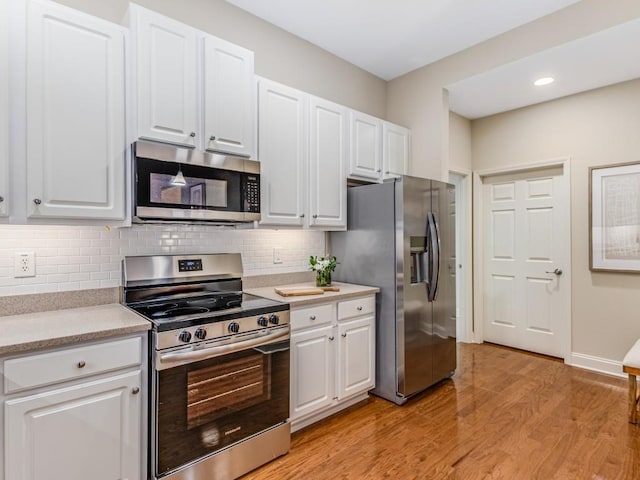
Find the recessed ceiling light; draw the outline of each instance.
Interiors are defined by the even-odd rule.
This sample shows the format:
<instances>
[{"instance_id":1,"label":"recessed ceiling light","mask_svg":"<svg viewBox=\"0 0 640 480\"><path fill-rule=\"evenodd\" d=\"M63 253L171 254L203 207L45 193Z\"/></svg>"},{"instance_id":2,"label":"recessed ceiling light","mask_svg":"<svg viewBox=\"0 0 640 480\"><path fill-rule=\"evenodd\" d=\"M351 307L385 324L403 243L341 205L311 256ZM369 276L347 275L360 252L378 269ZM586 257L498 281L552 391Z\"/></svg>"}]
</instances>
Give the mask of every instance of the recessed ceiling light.
<instances>
[{"instance_id":1,"label":"recessed ceiling light","mask_svg":"<svg viewBox=\"0 0 640 480\"><path fill-rule=\"evenodd\" d=\"M534 82L535 87L536 86L542 86L550 84L554 82L554 78L552 77L543 77L538 79Z\"/></svg>"}]
</instances>

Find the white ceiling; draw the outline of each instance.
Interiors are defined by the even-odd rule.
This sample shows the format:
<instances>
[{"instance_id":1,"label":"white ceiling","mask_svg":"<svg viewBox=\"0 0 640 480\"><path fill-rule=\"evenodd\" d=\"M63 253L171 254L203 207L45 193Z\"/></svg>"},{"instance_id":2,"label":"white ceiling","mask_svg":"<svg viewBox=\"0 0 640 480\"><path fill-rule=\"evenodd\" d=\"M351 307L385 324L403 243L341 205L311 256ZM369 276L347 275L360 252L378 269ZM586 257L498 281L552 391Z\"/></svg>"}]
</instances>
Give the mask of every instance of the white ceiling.
<instances>
[{"instance_id":1,"label":"white ceiling","mask_svg":"<svg viewBox=\"0 0 640 480\"><path fill-rule=\"evenodd\" d=\"M449 91L449 106L451 110L469 119L474 119L546 101L584 91L640 77L640 19L619 25L586 37L550 49L460 81L446 87ZM549 85L537 87L533 85L534 80L548 76L555 78L555 82Z\"/></svg>"},{"instance_id":2,"label":"white ceiling","mask_svg":"<svg viewBox=\"0 0 640 480\"><path fill-rule=\"evenodd\" d=\"M575 3L580 0L268 0L225 0L344 59L384 79L389 80L415 69L470 47L483 41ZM446 86L451 110L465 117L473 119L640 77L640 18L548 50ZM542 76L553 76L556 80L552 85L534 88L531 82Z\"/></svg>"}]
</instances>

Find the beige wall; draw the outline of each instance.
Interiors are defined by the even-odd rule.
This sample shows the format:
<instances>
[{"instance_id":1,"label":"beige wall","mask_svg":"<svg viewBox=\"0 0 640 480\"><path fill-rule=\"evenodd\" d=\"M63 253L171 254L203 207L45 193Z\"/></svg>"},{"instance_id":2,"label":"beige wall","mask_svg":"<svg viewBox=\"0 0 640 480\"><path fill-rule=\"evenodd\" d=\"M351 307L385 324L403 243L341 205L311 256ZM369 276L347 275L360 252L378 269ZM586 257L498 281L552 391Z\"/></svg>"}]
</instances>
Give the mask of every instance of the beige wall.
<instances>
[{"instance_id":1,"label":"beige wall","mask_svg":"<svg viewBox=\"0 0 640 480\"><path fill-rule=\"evenodd\" d=\"M616 163L640 161L640 79L477 120L471 122L473 165L474 171L542 161L560 157L570 157L571 171L572 291L572 352L618 361L621 361L626 351L640 335L640 317L638 313L640 286L640 274L590 273L589 268L588 167Z\"/></svg>"},{"instance_id":2,"label":"beige wall","mask_svg":"<svg viewBox=\"0 0 640 480\"><path fill-rule=\"evenodd\" d=\"M138 4L247 48L255 52L255 69L257 74L381 118L386 118L386 82L379 78L333 55L222 0L138 0ZM127 10L129 0L57 0L57 2L121 24Z\"/></svg>"},{"instance_id":3,"label":"beige wall","mask_svg":"<svg viewBox=\"0 0 640 480\"><path fill-rule=\"evenodd\" d=\"M640 17L640 0L615 0L615 7L609 2L601 0L584 0L549 16L537 20L435 63L409 73L390 82L387 89L387 119L412 129L412 171L414 175L446 179L449 166L448 147L449 143L448 100L442 89L450 84L499 66L626 21Z\"/></svg>"},{"instance_id":4,"label":"beige wall","mask_svg":"<svg viewBox=\"0 0 640 480\"><path fill-rule=\"evenodd\" d=\"M471 121L452 112L449 116L449 169L458 172L470 172L472 169L472 160Z\"/></svg>"}]
</instances>

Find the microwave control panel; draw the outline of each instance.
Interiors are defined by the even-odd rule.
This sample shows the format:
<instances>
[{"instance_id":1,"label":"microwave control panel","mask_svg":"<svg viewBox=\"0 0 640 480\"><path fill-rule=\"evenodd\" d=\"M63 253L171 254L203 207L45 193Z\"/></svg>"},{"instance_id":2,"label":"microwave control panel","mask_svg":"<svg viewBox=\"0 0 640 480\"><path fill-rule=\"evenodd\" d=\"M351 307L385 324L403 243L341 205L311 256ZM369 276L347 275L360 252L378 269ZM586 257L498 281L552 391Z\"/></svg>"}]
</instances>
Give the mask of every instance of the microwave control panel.
<instances>
[{"instance_id":1,"label":"microwave control panel","mask_svg":"<svg viewBox=\"0 0 640 480\"><path fill-rule=\"evenodd\" d=\"M260 179L259 175L245 175L243 180L243 195L245 206L245 211L252 213L260 213Z\"/></svg>"}]
</instances>

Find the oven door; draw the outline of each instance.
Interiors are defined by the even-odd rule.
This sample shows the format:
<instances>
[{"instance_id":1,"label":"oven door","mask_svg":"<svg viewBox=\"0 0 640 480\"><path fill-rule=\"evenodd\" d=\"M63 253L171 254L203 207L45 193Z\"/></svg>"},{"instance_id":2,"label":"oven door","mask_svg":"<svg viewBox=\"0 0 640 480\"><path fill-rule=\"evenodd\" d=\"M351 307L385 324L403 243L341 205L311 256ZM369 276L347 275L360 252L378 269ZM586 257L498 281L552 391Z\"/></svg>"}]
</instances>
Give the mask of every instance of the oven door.
<instances>
[{"instance_id":1,"label":"oven door","mask_svg":"<svg viewBox=\"0 0 640 480\"><path fill-rule=\"evenodd\" d=\"M215 453L231 445L286 421L289 413L289 326L270 329L267 335L246 334L234 336L232 344L229 339L211 342L204 348L195 350L191 348L160 354L156 357L154 372L154 405L156 422L152 431L152 468L156 478L160 478L198 460Z\"/></svg>"},{"instance_id":2,"label":"oven door","mask_svg":"<svg viewBox=\"0 0 640 480\"><path fill-rule=\"evenodd\" d=\"M260 207L259 174L249 174L241 171L139 157L135 157L135 216L138 221L151 220L191 220L235 222L260 220Z\"/></svg>"}]
</instances>

